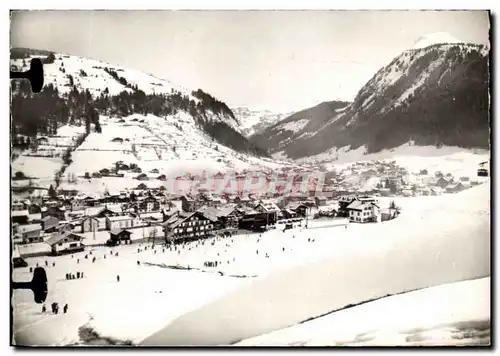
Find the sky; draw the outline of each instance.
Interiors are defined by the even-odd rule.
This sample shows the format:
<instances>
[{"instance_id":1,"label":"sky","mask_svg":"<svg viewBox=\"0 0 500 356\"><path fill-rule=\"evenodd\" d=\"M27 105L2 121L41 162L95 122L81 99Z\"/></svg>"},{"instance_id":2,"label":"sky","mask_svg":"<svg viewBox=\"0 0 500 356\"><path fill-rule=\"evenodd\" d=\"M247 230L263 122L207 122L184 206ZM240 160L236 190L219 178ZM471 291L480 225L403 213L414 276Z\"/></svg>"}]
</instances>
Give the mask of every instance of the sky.
<instances>
[{"instance_id":1,"label":"sky","mask_svg":"<svg viewBox=\"0 0 500 356\"><path fill-rule=\"evenodd\" d=\"M255 11L138 11L58 11L20 11L11 14L11 47L26 47L47 50L90 58L147 72L193 90L200 88L232 107L243 106L258 110L265 109L281 112L301 110L324 101L353 99L360 88L382 67L403 51L410 48L422 36L437 32L446 32L464 42L489 44L489 19L486 11Z\"/></svg>"}]
</instances>

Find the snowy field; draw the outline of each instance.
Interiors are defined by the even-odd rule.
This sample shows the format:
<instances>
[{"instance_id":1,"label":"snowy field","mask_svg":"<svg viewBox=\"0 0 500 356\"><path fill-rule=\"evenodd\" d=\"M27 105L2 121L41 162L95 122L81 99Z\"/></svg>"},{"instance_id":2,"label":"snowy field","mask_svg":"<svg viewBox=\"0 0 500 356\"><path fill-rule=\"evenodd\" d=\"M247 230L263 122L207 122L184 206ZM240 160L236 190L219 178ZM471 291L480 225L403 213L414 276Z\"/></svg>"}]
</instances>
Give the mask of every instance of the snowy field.
<instances>
[{"instance_id":1,"label":"snowy field","mask_svg":"<svg viewBox=\"0 0 500 356\"><path fill-rule=\"evenodd\" d=\"M64 163L62 159L63 154L68 148L76 146L76 140L86 129L82 126L65 125L58 128L56 136L49 137L43 136L48 140L45 142L40 142L35 152L28 151L24 151L21 155L11 162L12 172L13 176L17 172L23 172L27 177L36 178L31 180L32 186L37 187L47 188L51 185L55 185L54 181L56 173L60 171Z\"/></svg>"},{"instance_id":2,"label":"snowy field","mask_svg":"<svg viewBox=\"0 0 500 356\"><path fill-rule=\"evenodd\" d=\"M491 282L490 277L447 284L389 297L340 311L300 324L264 335L242 341L234 346L458 346L489 345L491 341L490 320L490 288Z\"/></svg>"},{"instance_id":3,"label":"snowy field","mask_svg":"<svg viewBox=\"0 0 500 356\"><path fill-rule=\"evenodd\" d=\"M230 344L286 327L349 305L407 291L470 279L490 276L490 243L489 184L484 184L458 194L434 197L403 198L397 201L403 208L401 216L394 220L377 224L351 224L347 227L327 227L328 220L310 221L308 229L298 227L284 232L278 229L261 234L250 234L190 243L172 250L159 245L144 250L145 244L111 248L93 247L90 259L83 258L87 251L70 256L27 258L30 267L48 261L49 293L47 305L57 300L61 307L68 302L68 314L53 315L41 313L41 306L33 303L31 291L14 291L14 338L18 344L61 345L80 343L144 343L149 345L168 344ZM449 306L457 316L467 312L479 321L485 319L484 296L475 301L468 295L457 294L459 302ZM325 340L321 331L311 343L332 343L350 339L332 327L332 334ZM30 280L29 268L14 269L14 281ZM393 340L381 339L385 335L374 335L374 342L397 344L404 341L397 334ZM84 279L66 281L65 273L84 272ZM442 317L431 321L437 324L459 321ZM218 261L218 267L205 267L205 261ZM359 333L371 331L373 324L368 323ZM190 271L168 268L172 266L189 267ZM400 327L389 323L372 328ZM307 329L299 341L309 337ZM274 342L272 338L261 342ZM395 302L395 307L404 308Z\"/></svg>"},{"instance_id":4,"label":"snowy field","mask_svg":"<svg viewBox=\"0 0 500 356\"><path fill-rule=\"evenodd\" d=\"M91 133L86 139L72 154L72 162L65 172L65 177L74 173L79 179L71 184L66 178L61 182L61 189L77 189L88 194L102 193L107 189L121 190L135 188L142 183L151 188L157 188L163 183L155 178L161 175L174 175L182 173L199 174L204 170L211 173L230 171L241 171L245 169L261 169L266 168L270 170L283 167L290 164L255 157L239 153L214 142L195 125L193 118L183 112L162 119L152 115L145 116L136 114L120 119L105 117L100 118L103 129L102 133ZM140 174L126 173L124 178L109 177L86 179L81 178L87 171L90 175L105 168L113 169L118 161L128 164L135 163L148 177L149 181L138 181L134 179ZM156 168L159 173L148 173Z\"/></svg>"}]
</instances>

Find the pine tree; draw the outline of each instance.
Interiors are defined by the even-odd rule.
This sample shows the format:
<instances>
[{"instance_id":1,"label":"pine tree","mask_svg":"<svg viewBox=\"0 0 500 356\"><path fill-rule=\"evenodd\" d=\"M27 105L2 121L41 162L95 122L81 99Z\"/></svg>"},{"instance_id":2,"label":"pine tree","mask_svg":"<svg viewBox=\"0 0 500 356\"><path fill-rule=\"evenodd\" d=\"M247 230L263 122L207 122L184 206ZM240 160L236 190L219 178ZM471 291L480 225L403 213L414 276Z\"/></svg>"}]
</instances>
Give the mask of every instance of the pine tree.
<instances>
[{"instance_id":1,"label":"pine tree","mask_svg":"<svg viewBox=\"0 0 500 356\"><path fill-rule=\"evenodd\" d=\"M54 198L58 197L57 196L57 194L53 186L54 185L50 185L50 186L48 191L49 197Z\"/></svg>"}]
</instances>

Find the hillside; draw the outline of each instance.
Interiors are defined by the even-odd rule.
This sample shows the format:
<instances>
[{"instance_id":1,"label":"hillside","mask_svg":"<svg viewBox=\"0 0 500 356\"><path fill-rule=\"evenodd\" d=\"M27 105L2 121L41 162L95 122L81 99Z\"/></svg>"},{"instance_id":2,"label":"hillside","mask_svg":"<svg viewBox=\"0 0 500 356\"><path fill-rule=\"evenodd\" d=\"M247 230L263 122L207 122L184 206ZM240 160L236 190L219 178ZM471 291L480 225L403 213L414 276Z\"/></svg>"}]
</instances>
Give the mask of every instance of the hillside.
<instances>
[{"instance_id":1,"label":"hillside","mask_svg":"<svg viewBox=\"0 0 500 356\"><path fill-rule=\"evenodd\" d=\"M270 142L265 148L277 156L292 158L299 158L317 155L329 150L335 158L335 150L343 151L360 149L367 154L398 147L409 142L418 146L456 146L466 148L489 148L489 60L487 48L481 45L450 43L452 44L435 44L428 38L423 38L413 48L402 53L386 66L380 69L366 85L361 88L353 102L343 110L338 110L322 124L313 129L305 128L298 134L288 136L275 129L284 123L279 123L251 139L256 143Z\"/></svg>"},{"instance_id":2,"label":"hillside","mask_svg":"<svg viewBox=\"0 0 500 356\"><path fill-rule=\"evenodd\" d=\"M273 112L269 110L252 110L248 108L244 107L236 107L231 109L240 124L240 130L241 134L248 138L253 135L261 132L272 125L289 116L293 113L279 113Z\"/></svg>"},{"instance_id":3,"label":"hillside","mask_svg":"<svg viewBox=\"0 0 500 356\"><path fill-rule=\"evenodd\" d=\"M68 124L87 125L87 133L91 131L91 125L95 131L100 131L99 115L109 115L119 117L135 114L152 114L158 117L166 117L183 111L193 117L194 124L217 142L239 152L266 157L266 152L251 144L238 131L239 123L227 105L201 90L191 91L145 73L112 65L99 61L72 56L28 49L13 49L11 63L16 70L27 70L32 56L42 57L44 64L45 83L41 94L33 95L27 82L12 82L12 136L25 135L33 138L39 135L55 134L57 127Z\"/></svg>"},{"instance_id":4,"label":"hillside","mask_svg":"<svg viewBox=\"0 0 500 356\"><path fill-rule=\"evenodd\" d=\"M268 127L263 131L257 132L249 138L251 142L272 152L276 152L290 144L296 139L307 136L308 134L316 132L322 127L333 117L350 103L338 101L332 101L330 102L324 102L312 107L293 114L274 124Z\"/></svg>"},{"instance_id":5,"label":"hillside","mask_svg":"<svg viewBox=\"0 0 500 356\"><path fill-rule=\"evenodd\" d=\"M396 204L401 205L403 213L396 219L378 224L349 224L348 229L307 229L307 233L294 231L294 239L310 238L319 240L322 234L327 243L313 259L305 259L302 254L307 245L299 249L296 266L272 271L223 296L181 316L143 341L142 345L155 346L178 345L219 345L234 344L246 339L281 329L351 306L392 295L465 280L490 276L490 186L489 182L454 195L397 199ZM355 323L361 321L357 329L360 333L370 331L363 323L367 318L354 319ZM436 315L435 324L427 325L431 327L449 321ZM275 236L276 240L287 241L282 232L281 237ZM459 293L455 297L460 299L464 296ZM458 221L452 225L446 221ZM333 339L339 335L329 334ZM478 306L484 304L479 300Z\"/></svg>"},{"instance_id":6,"label":"hillside","mask_svg":"<svg viewBox=\"0 0 500 356\"><path fill-rule=\"evenodd\" d=\"M204 170L213 172L236 171L258 169L273 170L290 164L277 162L268 158L266 152L251 143L239 133L239 121L225 104L201 90L191 91L145 73L79 57L32 50L17 49L12 52L11 66L19 71L28 69L31 56L40 56L44 62L45 82L41 93L33 94L27 81L11 81L12 102L11 109L12 118L11 133L12 141L11 176L23 174L25 179L16 179L13 184L18 192L30 191L34 188L48 188L51 184L55 187L80 190L89 194L103 193L108 190L136 188L141 183L148 187L160 186L165 175L181 173L196 175ZM148 182L141 182L135 179L139 175L130 173L121 178L101 176L117 167L117 161L128 166L133 164L148 175Z\"/></svg>"}]
</instances>

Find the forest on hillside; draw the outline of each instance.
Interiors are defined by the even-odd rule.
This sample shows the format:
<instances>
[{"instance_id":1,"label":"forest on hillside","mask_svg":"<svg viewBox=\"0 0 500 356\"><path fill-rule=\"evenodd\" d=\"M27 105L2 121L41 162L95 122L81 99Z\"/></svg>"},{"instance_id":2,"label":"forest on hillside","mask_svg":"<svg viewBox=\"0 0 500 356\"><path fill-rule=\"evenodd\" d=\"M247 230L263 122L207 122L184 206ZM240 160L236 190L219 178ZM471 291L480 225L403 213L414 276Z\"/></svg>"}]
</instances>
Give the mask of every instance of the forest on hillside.
<instances>
[{"instance_id":1,"label":"forest on hillside","mask_svg":"<svg viewBox=\"0 0 500 356\"><path fill-rule=\"evenodd\" d=\"M102 91L99 96L93 96L89 91L75 86L72 74L67 74L63 64L59 69L62 75L66 76L71 89L67 95L63 95L50 83L44 86L40 93L32 94L30 83L26 81L11 81L11 134L13 138L21 135L34 138L38 135L54 135L59 127L67 124L76 125L85 125L87 134L92 130L100 133L102 129L99 122L99 115L117 116L121 117L136 114L146 115L151 114L161 117L173 115L180 111L184 111L190 114L195 120L197 125L216 141L239 151L261 156L267 156L267 152L253 144L223 121L213 122L210 113L226 118L234 119L234 115L227 105L199 89L191 93L198 101L193 100L188 96L174 90L168 94L147 94L135 85L127 81L111 68L102 68L119 83L132 90L121 92L117 95L110 95L108 88ZM42 51L17 49L12 52L12 58L27 58L31 55L37 55L44 54L43 61L47 63L53 62L53 53ZM82 69L78 75L87 76Z\"/></svg>"}]
</instances>

